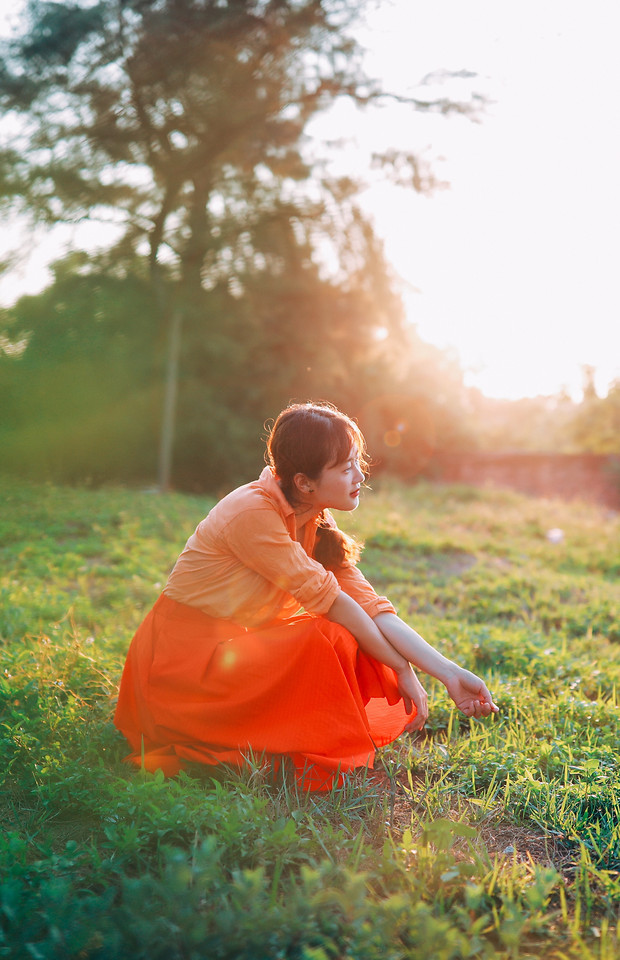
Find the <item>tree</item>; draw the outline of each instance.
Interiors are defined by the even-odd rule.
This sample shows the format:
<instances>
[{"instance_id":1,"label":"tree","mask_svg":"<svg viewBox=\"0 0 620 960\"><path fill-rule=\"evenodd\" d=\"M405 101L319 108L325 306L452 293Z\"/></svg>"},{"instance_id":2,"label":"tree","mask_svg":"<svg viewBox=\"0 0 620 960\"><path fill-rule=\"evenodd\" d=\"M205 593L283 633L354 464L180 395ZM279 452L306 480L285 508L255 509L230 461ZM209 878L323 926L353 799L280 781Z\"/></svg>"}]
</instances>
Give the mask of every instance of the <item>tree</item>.
<instances>
[{"instance_id":1,"label":"tree","mask_svg":"<svg viewBox=\"0 0 620 960\"><path fill-rule=\"evenodd\" d=\"M470 426L472 446L480 450L495 452L510 452L519 451L551 453L566 453L574 451L571 439L571 426L575 413L576 405L567 393L562 392L557 395L529 397L513 400L486 397L479 390L471 388L469 392L468 400L464 410L464 414Z\"/></svg>"},{"instance_id":2,"label":"tree","mask_svg":"<svg viewBox=\"0 0 620 960\"><path fill-rule=\"evenodd\" d=\"M583 366L583 399L576 409L571 425L571 433L573 442L579 451L583 451L600 454L620 454L620 380L616 379L610 384L606 397L599 397L594 381L594 368L590 366Z\"/></svg>"},{"instance_id":3,"label":"tree","mask_svg":"<svg viewBox=\"0 0 620 960\"><path fill-rule=\"evenodd\" d=\"M101 0L97 3L33 1L26 30L6 51L0 69L0 99L6 111L24 119L19 135L0 155L4 199L48 222L102 217L116 221L123 235L110 257L113 262L135 262L136 255L145 255L158 305L154 329L169 328L168 378L160 470L161 486L168 482L178 364L182 364L182 416L190 417L192 392L207 387L215 401L242 373L240 336L263 348L262 377L283 381L283 351L298 355L325 338L324 372L331 356L328 383L337 382L343 360L337 349L358 339L377 354L377 334L387 326L380 309L364 319L350 307L356 296L361 308L364 294L354 293L348 277L370 270L368 232L355 208L352 184L318 178L304 144L304 131L310 117L343 94L366 104L383 94L361 73L359 51L346 33L358 5L354 0ZM338 305L336 285L325 278L316 257L316 235L331 236L343 269L335 274L348 306ZM408 167L417 184L415 158L386 157L401 178ZM414 101L417 108L447 111L460 105ZM355 221L354 236L363 240L358 251L342 224ZM299 293L312 287L312 311ZM292 307L306 324L293 322Z\"/></svg>"},{"instance_id":4,"label":"tree","mask_svg":"<svg viewBox=\"0 0 620 960\"><path fill-rule=\"evenodd\" d=\"M16 330L17 345L6 339L4 352L0 342L0 408L3 412L0 434L3 469L14 473L63 481L142 480L153 476L156 465L153 450L157 435L161 394L152 359L155 347L149 318L155 307L148 277L112 272L80 252L55 265L53 284L39 295L22 297L3 317L8 334Z\"/></svg>"},{"instance_id":5,"label":"tree","mask_svg":"<svg viewBox=\"0 0 620 960\"><path fill-rule=\"evenodd\" d=\"M152 281L170 325L168 402L164 420L170 426L181 321L185 321L190 341L204 318L203 285L213 286L221 276L233 282L240 250L251 246L257 225L273 201L309 174L299 143L306 121L338 92L355 89L359 81L351 44L340 36L347 5L339 3L244 0L165 0L102 0L94 5L38 2L31 5L29 30L14 46L3 64L1 90L4 107L29 118L19 148L11 147L2 155L6 196L21 197L38 216L50 221L101 215L117 218L125 229L120 248L133 251L146 241ZM164 259L170 264L175 278L174 308L166 301L161 266ZM164 450L161 471L166 484L169 452ZM164 433L164 447L170 444L170 432Z\"/></svg>"},{"instance_id":6,"label":"tree","mask_svg":"<svg viewBox=\"0 0 620 960\"><path fill-rule=\"evenodd\" d=\"M442 352L421 343L406 325L377 241L363 220L351 220L346 231L358 262L355 271L352 253L347 283L323 279L286 218L271 223L271 245L281 258L281 273L275 278L249 265L240 275L244 296L235 296L224 282L209 292L210 308L221 320L208 339L185 340L182 352L183 388L180 392L174 484L185 489L217 491L255 475L262 459L261 425L290 399L328 398L358 417L368 437L375 465L411 477L420 472L425 457L452 439L459 418L454 414L460 379L453 379ZM5 415L0 442L4 470L62 481L151 481L155 465L153 453L162 386L155 359L160 349L152 330L153 292L139 260L130 269L79 253L55 265L55 282L40 295L22 298L2 318L8 334L4 354L0 348L0 407ZM287 334L293 320L296 337Z\"/></svg>"}]
</instances>

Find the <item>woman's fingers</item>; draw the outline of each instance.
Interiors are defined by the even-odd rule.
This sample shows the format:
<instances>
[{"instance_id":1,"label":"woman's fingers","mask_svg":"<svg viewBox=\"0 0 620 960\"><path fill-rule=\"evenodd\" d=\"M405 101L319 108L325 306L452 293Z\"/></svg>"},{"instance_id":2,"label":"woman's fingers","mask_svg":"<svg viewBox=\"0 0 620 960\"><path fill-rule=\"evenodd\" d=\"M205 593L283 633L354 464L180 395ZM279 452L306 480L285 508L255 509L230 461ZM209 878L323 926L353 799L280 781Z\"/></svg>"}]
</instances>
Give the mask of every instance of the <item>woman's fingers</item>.
<instances>
[{"instance_id":1,"label":"woman's fingers","mask_svg":"<svg viewBox=\"0 0 620 960\"><path fill-rule=\"evenodd\" d=\"M498 712L499 709L495 703L491 700L487 701L483 700L474 700L462 707L462 712L469 717L480 718L489 716L492 713Z\"/></svg>"},{"instance_id":2,"label":"woman's fingers","mask_svg":"<svg viewBox=\"0 0 620 960\"><path fill-rule=\"evenodd\" d=\"M405 726L405 732L411 733L416 732L423 728L425 721L425 719L419 715L415 715L417 716Z\"/></svg>"}]
</instances>

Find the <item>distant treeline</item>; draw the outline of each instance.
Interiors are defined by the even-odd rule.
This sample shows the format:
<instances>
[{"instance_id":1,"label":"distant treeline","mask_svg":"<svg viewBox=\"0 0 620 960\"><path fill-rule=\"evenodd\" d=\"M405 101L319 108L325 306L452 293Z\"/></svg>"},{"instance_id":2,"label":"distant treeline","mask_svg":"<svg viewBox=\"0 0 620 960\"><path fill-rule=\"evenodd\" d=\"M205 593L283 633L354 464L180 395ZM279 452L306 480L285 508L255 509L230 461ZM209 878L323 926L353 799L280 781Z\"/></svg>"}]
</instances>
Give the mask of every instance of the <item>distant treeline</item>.
<instances>
[{"instance_id":1,"label":"distant treeline","mask_svg":"<svg viewBox=\"0 0 620 960\"><path fill-rule=\"evenodd\" d=\"M294 264L271 290L247 280L243 297L235 296L224 286L204 294L203 310L183 329L175 423L172 482L179 489L216 491L254 477L261 466L265 422L291 400L330 400L357 418L367 435L374 467L411 480L425 471L434 454L468 450L522 450L615 452L620 434L620 389L617 383L603 401L589 385L580 405L563 396L511 402L491 400L464 386L462 373L451 355L422 342L404 318L400 303L374 250L374 278L368 272L344 288ZM80 254L57 264L55 282L40 295L24 297L3 314L5 331L0 358L0 444L3 472L64 482L119 482L156 483L166 361L166 333L148 276L116 269Z\"/></svg>"},{"instance_id":2,"label":"distant treeline","mask_svg":"<svg viewBox=\"0 0 620 960\"><path fill-rule=\"evenodd\" d=\"M204 295L203 305L182 328L175 424L172 483L180 489L214 490L254 477L261 464L265 422L291 400L329 400L358 418L366 430L373 458L386 468L413 478L436 448L451 448L466 441L461 413L464 394L460 370L449 356L421 341L403 319L401 304L386 282L378 291L370 274L345 288L319 278L317 270L292 263L278 284L269 289L247 277L243 297L234 296L225 284ZM148 277L106 269L83 256L57 265L55 282L40 295L23 297L5 315L4 351L0 357L0 444L4 472L71 482L156 482L167 350L166 332Z\"/></svg>"}]
</instances>

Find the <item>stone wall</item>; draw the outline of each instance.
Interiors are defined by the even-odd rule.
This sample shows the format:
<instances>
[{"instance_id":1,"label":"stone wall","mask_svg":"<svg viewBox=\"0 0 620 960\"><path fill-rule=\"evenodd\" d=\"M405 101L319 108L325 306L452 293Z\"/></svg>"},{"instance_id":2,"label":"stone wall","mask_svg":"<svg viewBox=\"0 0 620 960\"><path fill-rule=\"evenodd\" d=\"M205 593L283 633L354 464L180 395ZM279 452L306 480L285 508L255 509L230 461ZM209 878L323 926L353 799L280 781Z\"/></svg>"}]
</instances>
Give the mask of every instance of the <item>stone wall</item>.
<instances>
[{"instance_id":1,"label":"stone wall","mask_svg":"<svg viewBox=\"0 0 620 960\"><path fill-rule=\"evenodd\" d=\"M509 453L491 453L471 452L438 455L433 459L429 473L440 482L460 483L475 486L492 485L511 488L530 495L566 499L581 499L597 502L616 510L620 509L620 455Z\"/></svg>"}]
</instances>

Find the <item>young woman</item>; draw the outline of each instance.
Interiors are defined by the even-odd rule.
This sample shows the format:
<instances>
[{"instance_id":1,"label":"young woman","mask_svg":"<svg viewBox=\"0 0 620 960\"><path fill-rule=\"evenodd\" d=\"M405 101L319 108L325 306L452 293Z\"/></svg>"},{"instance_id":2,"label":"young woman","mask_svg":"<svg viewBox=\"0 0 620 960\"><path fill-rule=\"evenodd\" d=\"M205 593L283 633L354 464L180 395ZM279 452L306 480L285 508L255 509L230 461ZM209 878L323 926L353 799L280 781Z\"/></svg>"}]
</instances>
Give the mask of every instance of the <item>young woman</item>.
<instances>
[{"instance_id":1,"label":"young woman","mask_svg":"<svg viewBox=\"0 0 620 960\"><path fill-rule=\"evenodd\" d=\"M442 656L397 616L389 599L377 595L356 565L360 547L339 529L328 510L352 511L357 507L366 469L364 437L354 422L329 404L292 404L276 419L267 443L267 465L258 479L230 493L201 521L182 552L159 599L134 636L123 673L115 721L133 748L132 761L174 775L186 761L241 766L248 758L266 758L277 765L283 757L290 758L305 789L326 789L351 768L372 766L376 748L389 743L405 731L420 730L428 716L427 696L411 665L441 680L459 709L469 717L484 717L497 710L485 685L478 677Z\"/></svg>"}]
</instances>

